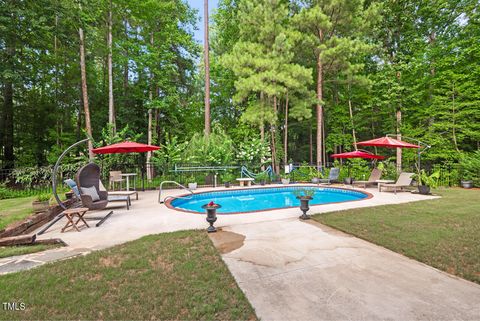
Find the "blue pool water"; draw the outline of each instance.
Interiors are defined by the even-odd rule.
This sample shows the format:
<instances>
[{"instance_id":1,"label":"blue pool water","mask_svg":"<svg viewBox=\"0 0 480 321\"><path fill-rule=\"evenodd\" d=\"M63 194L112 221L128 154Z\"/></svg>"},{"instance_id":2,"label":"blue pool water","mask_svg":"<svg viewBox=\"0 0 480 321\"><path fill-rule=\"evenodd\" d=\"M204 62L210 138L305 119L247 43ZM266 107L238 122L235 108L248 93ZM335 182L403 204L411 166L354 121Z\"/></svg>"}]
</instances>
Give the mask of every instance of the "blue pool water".
<instances>
[{"instance_id":1,"label":"blue pool water","mask_svg":"<svg viewBox=\"0 0 480 321\"><path fill-rule=\"evenodd\" d=\"M201 206L212 201L223 206L216 212L226 214L244 212L251 212L300 206L300 202L295 196L294 191L307 189L316 191L309 205L317 205L338 202L342 202L353 201L368 198L367 194L362 192L342 189L325 187L298 187L262 188L207 192L184 196L189 199L182 199L178 198L171 201L170 205L175 208L191 212L205 213Z\"/></svg>"}]
</instances>

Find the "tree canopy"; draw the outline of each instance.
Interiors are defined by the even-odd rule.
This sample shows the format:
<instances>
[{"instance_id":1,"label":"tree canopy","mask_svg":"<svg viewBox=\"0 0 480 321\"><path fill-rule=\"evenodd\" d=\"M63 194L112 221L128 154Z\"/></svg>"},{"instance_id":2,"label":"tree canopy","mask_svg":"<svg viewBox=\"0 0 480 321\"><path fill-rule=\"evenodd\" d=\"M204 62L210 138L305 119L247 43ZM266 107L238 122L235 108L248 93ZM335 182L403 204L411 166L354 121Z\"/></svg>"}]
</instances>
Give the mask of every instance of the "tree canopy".
<instances>
[{"instance_id":1,"label":"tree canopy","mask_svg":"<svg viewBox=\"0 0 480 321\"><path fill-rule=\"evenodd\" d=\"M201 13L194 10L184 0L2 0L0 4L0 168L51 165L64 148L87 135L90 126L93 139L101 143L105 138L105 129L122 131L125 127L139 141L167 146L155 156L182 162L200 159L202 155L210 159L213 150L225 153L214 162L273 164L277 171L281 164L292 161L326 165L332 153L353 150L356 141L392 134L417 139L433 147L422 158L432 163L454 162L480 148L480 3L476 0L403 1L387 0L220 0L210 20L209 76L210 80L210 117L205 117L205 72L201 47L193 38L193 31L201 20ZM205 118L212 122L212 141L203 136ZM415 154L406 152L403 157L406 162L413 161ZM384 153L399 158L391 150ZM184 149L176 153L174 145Z\"/></svg>"}]
</instances>

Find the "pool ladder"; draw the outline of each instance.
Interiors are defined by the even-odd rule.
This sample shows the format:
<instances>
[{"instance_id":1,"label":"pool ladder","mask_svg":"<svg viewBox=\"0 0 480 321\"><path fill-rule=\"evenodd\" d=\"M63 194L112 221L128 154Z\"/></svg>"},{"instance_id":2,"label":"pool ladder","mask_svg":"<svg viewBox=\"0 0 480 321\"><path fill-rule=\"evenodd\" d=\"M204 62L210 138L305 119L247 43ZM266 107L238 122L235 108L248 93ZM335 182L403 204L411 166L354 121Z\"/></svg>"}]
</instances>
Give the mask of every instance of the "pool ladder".
<instances>
[{"instance_id":1,"label":"pool ladder","mask_svg":"<svg viewBox=\"0 0 480 321\"><path fill-rule=\"evenodd\" d=\"M164 204L166 200L171 198L173 199L177 198L184 199L191 199L191 195L190 197L174 196L168 196L163 199L163 201L161 200L161 196L162 192L163 184L167 183L174 184L189 192L189 193L193 195L194 194L191 190L175 181L162 181L159 188L159 192L158 201L160 204Z\"/></svg>"}]
</instances>

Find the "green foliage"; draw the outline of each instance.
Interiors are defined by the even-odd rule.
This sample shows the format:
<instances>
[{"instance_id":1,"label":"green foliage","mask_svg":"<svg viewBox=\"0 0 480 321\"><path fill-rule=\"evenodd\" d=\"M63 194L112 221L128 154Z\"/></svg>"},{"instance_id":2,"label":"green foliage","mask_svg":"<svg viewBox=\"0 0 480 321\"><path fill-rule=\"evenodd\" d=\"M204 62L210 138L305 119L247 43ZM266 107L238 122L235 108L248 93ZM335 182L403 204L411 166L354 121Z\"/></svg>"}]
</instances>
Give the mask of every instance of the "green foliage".
<instances>
[{"instance_id":1,"label":"green foliage","mask_svg":"<svg viewBox=\"0 0 480 321\"><path fill-rule=\"evenodd\" d=\"M480 150L479 150L471 154L463 156L460 163L461 169L461 175L463 180L473 180L475 186L480 186Z\"/></svg>"},{"instance_id":2,"label":"green foliage","mask_svg":"<svg viewBox=\"0 0 480 321\"><path fill-rule=\"evenodd\" d=\"M419 174L415 174L414 179L417 180L420 185L423 185L428 186L432 188L437 188L439 185L440 172L435 170L432 174L428 175L426 171L422 169Z\"/></svg>"},{"instance_id":3,"label":"green foliage","mask_svg":"<svg viewBox=\"0 0 480 321\"><path fill-rule=\"evenodd\" d=\"M377 168L381 170L382 170L382 179L394 180L398 179L397 178L396 164L394 162L390 161L382 161L377 164Z\"/></svg>"},{"instance_id":4,"label":"green foliage","mask_svg":"<svg viewBox=\"0 0 480 321\"><path fill-rule=\"evenodd\" d=\"M44 193L37 195L36 198L37 201L42 202L49 201L51 199L52 195L53 194L47 193Z\"/></svg>"},{"instance_id":5,"label":"green foliage","mask_svg":"<svg viewBox=\"0 0 480 321\"><path fill-rule=\"evenodd\" d=\"M316 191L312 188L297 188L299 189L294 189L294 191L292 193L298 198L310 198L310 199L314 197Z\"/></svg>"},{"instance_id":6,"label":"green foliage","mask_svg":"<svg viewBox=\"0 0 480 321\"><path fill-rule=\"evenodd\" d=\"M270 177L269 176L266 172L260 172L262 173L257 174L255 178L256 181L260 182L265 181L265 182L268 181Z\"/></svg>"},{"instance_id":7,"label":"green foliage","mask_svg":"<svg viewBox=\"0 0 480 321\"><path fill-rule=\"evenodd\" d=\"M165 139L165 143L161 144L161 148L153 153L152 160L153 163L163 168L168 165L174 165L172 164L182 163L182 154L188 143L186 142L180 143L177 136L172 136L168 135Z\"/></svg>"},{"instance_id":8,"label":"green foliage","mask_svg":"<svg viewBox=\"0 0 480 321\"><path fill-rule=\"evenodd\" d=\"M270 148L268 143L260 141L262 140L255 137L241 142L238 148L236 158L239 162L248 166L256 167L260 167L262 165L268 164L271 162L270 155Z\"/></svg>"},{"instance_id":9,"label":"green foliage","mask_svg":"<svg viewBox=\"0 0 480 321\"><path fill-rule=\"evenodd\" d=\"M231 182L235 180L235 177L231 172L227 171L225 173L221 175L221 178L222 182L227 183Z\"/></svg>"},{"instance_id":10,"label":"green foliage","mask_svg":"<svg viewBox=\"0 0 480 321\"><path fill-rule=\"evenodd\" d=\"M229 165L234 159L234 150L233 141L220 127L216 126L208 137L203 134L195 133L186 146L182 155L182 160L189 164L216 165Z\"/></svg>"}]
</instances>

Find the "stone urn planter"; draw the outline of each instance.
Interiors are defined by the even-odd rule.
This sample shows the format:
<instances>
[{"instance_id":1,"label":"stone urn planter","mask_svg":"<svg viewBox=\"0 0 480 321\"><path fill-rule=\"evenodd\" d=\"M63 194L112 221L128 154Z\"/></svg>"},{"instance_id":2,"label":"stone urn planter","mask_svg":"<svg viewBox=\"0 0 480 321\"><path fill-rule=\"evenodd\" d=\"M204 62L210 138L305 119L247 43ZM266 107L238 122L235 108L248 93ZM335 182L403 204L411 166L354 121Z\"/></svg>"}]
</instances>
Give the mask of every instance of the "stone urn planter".
<instances>
[{"instance_id":1,"label":"stone urn planter","mask_svg":"<svg viewBox=\"0 0 480 321\"><path fill-rule=\"evenodd\" d=\"M462 188L468 189L473 188L473 180L461 180L461 182L460 183Z\"/></svg>"},{"instance_id":2,"label":"stone urn planter","mask_svg":"<svg viewBox=\"0 0 480 321\"><path fill-rule=\"evenodd\" d=\"M418 188L419 194L425 195L429 195L430 193L430 186L426 185L418 185Z\"/></svg>"},{"instance_id":3,"label":"stone urn planter","mask_svg":"<svg viewBox=\"0 0 480 321\"><path fill-rule=\"evenodd\" d=\"M300 200L300 209L302 212L303 213L299 218L303 220L307 220L310 219L310 216L306 214L308 212L309 208L309 201L313 199L313 197L309 196L297 196L296 198Z\"/></svg>"},{"instance_id":4,"label":"stone urn planter","mask_svg":"<svg viewBox=\"0 0 480 321\"><path fill-rule=\"evenodd\" d=\"M222 206L218 204L215 204L213 201L209 203L202 206L202 208L206 210L207 212L207 216L206 221L211 225L207 228L207 232L210 233L216 232L217 230L213 225L216 221L217 219L216 214L216 210Z\"/></svg>"},{"instance_id":5,"label":"stone urn planter","mask_svg":"<svg viewBox=\"0 0 480 321\"><path fill-rule=\"evenodd\" d=\"M191 190L196 190L197 186L197 183L195 182L193 183L188 183L188 189Z\"/></svg>"},{"instance_id":6,"label":"stone urn planter","mask_svg":"<svg viewBox=\"0 0 480 321\"><path fill-rule=\"evenodd\" d=\"M290 178L282 178L281 181L283 185L289 185L290 181Z\"/></svg>"},{"instance_id":7,"label":"stone urn planter","mask_svg":"<svg viewBox=\"0 0 480 321\"><path fill-rule=\"evenodd\" d=\"M348 185L352 185L353 183L353 178L351 177L346 177L348 178L344 178L344 184Z\"/></svg>"},{"instance_id":8,"label":"stone urn planter","mask_svg":"<svg viewBox=\"0 0 480 321\"><path fill-rule=\"evenodd\" d=\"M316 177L315 177L311 179L311 182L314 184L319 184L320 180L320 178Z\"/></svg>"}]
</instances>

